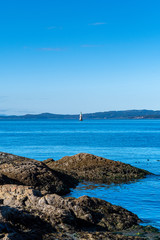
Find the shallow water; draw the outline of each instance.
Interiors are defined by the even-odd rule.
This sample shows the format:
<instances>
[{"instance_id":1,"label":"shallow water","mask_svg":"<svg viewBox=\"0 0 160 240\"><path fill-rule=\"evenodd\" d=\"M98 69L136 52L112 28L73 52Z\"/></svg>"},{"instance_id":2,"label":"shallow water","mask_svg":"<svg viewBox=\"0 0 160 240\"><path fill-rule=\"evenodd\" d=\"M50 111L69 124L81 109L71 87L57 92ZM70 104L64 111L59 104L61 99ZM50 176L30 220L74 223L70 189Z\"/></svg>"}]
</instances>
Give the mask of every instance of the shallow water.
<instances>
[{"instance_id":1,"label":"shallow water","mask_svg":"<svg viewBox=\"0 0 160 240\"><path fill-rule=\"evenodd\" d=\"M129 184L114 185L86 183L81 183L77 188L72 191L71 196L77 197L83 195L87 195L101 198L114 204L122 206L135 213L147 224L160 228L160 191L159 187L160 177L160 120L90 120L81 122L73 120L61 121L49 121L0 121L0 151L7 152L39 160L43 160L51 157L56 160L67 155L73 155L81 152L85 152L131 164L138 167L145 169L155 174L157 174Z\"/></svg>"}]
</instances>

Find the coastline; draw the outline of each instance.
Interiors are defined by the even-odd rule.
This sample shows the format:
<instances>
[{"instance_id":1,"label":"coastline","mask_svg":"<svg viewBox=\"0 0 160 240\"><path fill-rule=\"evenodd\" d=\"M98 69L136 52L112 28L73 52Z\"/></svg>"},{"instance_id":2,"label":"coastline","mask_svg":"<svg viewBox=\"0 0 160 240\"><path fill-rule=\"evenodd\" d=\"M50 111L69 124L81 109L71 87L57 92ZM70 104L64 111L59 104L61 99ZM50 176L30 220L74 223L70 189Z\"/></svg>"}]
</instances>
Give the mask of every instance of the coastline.
<instances>
[{"instance_id":1,"label":"coastline","mask_svg":"<svg viewBox=\"0 0 160 240\"><path fill-rule=\"evenodd\" d=\"M28 159L10 154L4 153L0 153L0 170L1 178L0 195L1 203L0 207L1 215L1 221L4 229L4 224L9 227L11 233L1 233L8 239L16 239L17 235L21 239L55 239L83 239L143 239L142 236L149 239L156 239L155 237L160 236L159 232L155 228L149 227L143 227L139 225L140 219L134 214L121 207L113 205L97 198L91 198L86 196L78 198L64 197L59 196L66 194L68 190L65 190L67 186L70 188L77 185L76 180L73 183L73 177L69 181L70 176L50 168L44 163L32 159ZM30 229L26 234L22 229L26 228ZM27 220L32 219L32 228ZM83 155L88 161L88 155ZM42 221L43 222L43 232L41 228ZM99 161L104 161L104 159L99 159ZM62 188L63 192L59 189ZM114 164L112 161L110 164ZM63 179L65 184L63 185Z\"/></svg>"}]
</instances>

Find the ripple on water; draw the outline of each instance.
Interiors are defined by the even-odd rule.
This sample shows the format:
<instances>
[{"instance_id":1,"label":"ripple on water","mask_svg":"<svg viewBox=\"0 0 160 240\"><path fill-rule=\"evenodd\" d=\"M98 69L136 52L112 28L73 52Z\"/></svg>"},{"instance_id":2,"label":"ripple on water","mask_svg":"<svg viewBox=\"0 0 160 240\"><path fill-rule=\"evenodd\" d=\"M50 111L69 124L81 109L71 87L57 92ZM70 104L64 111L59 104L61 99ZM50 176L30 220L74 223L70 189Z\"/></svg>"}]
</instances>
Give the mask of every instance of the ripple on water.
<instances>
[{"instance_id":1,"label":"ripple on water","mask_svg":"<svg viewBox=\"0 0 160 240\"><path fill-rule=\"evenodd\" d=\"M46 121L0 121L0 151L6 152L22 156L36 159L41 161L48 158L59 159L67 155L68 156L83 152L89 153L130 164L137 167L142 168L156 174L160 174L160 120L88 120L81 122L74 120L58 121L50 120ZM160 176L150 176L145 179L130 183L131 184L111 185L86 183L80 184L77 188L73 190L72 195L78 197L82 195L88 195L104 199L114 204L120 205L137 214L146 224L150 224L160 228L160 193L159 188Z\"/></svg>"},{"instance_id":2,"label":"ripple on water","mask_svg":"<svg viewBox=\"0 0 160 240\"><path fill-rule=\"evenodd\" d=\"M152 175L147 177L144 179L134 181L127 184L113 184L109 185L105 184L96 184L89 182L85 182L78 184L77 188L73 189L69 196L75 197L79 197L83 195L88 195L91 197L95 197L100 198L109 202L116 205L119 205L138 215L139 218L143 220L143 225L152 225L160 229L160 211L159 184L158 182L159 176Z\"/></svg>"}]
</instances>

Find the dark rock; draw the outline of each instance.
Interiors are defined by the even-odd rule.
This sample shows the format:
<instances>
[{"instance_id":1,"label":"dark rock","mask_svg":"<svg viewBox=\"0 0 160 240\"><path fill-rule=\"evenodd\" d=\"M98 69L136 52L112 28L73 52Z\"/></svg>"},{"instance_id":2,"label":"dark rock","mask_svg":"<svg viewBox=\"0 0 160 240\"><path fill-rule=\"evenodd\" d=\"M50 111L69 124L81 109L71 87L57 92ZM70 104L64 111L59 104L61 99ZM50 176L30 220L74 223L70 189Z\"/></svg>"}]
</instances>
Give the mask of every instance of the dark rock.
<instances>
[{"instance_id":1,"label":"dark rock","mask_svg":"<svg viewBox=\"0 0 160 240\"><path fill-rule=\"evenodd\" d=\"M60 169L56 170L52 170L49 166L56 163L51 159L46 160L46 164L35 160L21 157L5 153L0 153L0 239L7 240L39 240L66 239L81 240L85 239L98 240L102 239L111 240L119 240L123 239L138 240L143 239L140 237L128 236L127 230L131 228L138 230L140 219L134 214L119 206L113 205L103 200L86 196L78 198L65 197L65 198L53 193L63 194L69 192L69 187L73 187L78 182L74 177L67 175ZM91 178L95 172L96 179L101 180L97 175L101 173L106 173L106 169L111 172L107 176L110 180L114 180L115 174L120 174L126 178L127 174L137 176L141 174L147 174L149 173L125 164L109 160L86 154L80 154L67 159L63 159L62 164L63 167L68 173L71 165L75 176L79 179L84 172L87 177ZM93 164L98 170L94 169ZM150 227L147 231L151 231ZM78 168L79 173L76 172ZM91 172L89 175L89 168ZM124 231L124 234L120 233Z\"/></svg>"},{"instance_id":2,"label":"dark rock","mask_svg":"<svg viewBox=\"0 0 160 240\"><path fill-rule=\"evenodd\" d=\"M52 235L50 234L46 234L43 239L46 240L148 240L148 239L139 237L131 236L126 236L119 234L114 234L106 232L102 232L103 231L99 232L84 232L66 233L53 233ZM153 240L158 240L159 239L155 239ZM152 240L154 239L149 239L151 240Z\"/></svg>"},{"instance_id":3,"label":"dark rock","mask_svg":"<svg viewBox=\"0 0 160 240\"><path fill-rule=\"evenodd\" d=\"M66 176L66 174L58 173L57 171L50 169L47 165L42 162L41 162L31 159L10 154L0 152L0 184L14 184L21 185L32 186L36 189L40 190L44 193L57 193L61 195L68 193L70 187L75 187L77 183L77 180L70 176Z\"/></svg>"},{"instance_id":4,"label":"dark rock","mask_svg":"<svg viewBox=\"0 0 160 240\"><path fill-rule=\"evenodd\" d=\"M43 161L45 164L50 164L48 163L52 162L56 161L51 158L49 158Z\"/></svg>"},{"instance_id":5,"label":"dark rock","mask_svg":"<svg viewBox=\"0 0 160 240\"><path fill-rule=\"evenodd\" d=\"M95 240L105 239L112 240L121 240L119 239L128 240L141 240L142 238L138 237L128 236L132 231L127 233L127 229L133 228L135 231L134 236L140 230L138 229L140 220L136 215L119 206L113 205L103 200L86 196L81 197L77 199L69 197L64 198L56 194L48 194L43 196L41 192L32 188L27 186L13 185L8 185L0 186L0 198L3 202L0 206L0 230L3 240L21 240L19 239L29 240L33 239L38 240L53 240L51 239L76 240L88 239ZM121 233L124 231L125 236Z\"/></svg>"},{"instance_id":6,"label":"dark rock","mask_svg":"<svg viewBox=\"0 0 160 240\"><path fill-rule=\"evenodd\" d=\"M16 231L23 233L24 229L28 229L28 232L45 234L43 233L51 233L56 231L61 232L86 231L95 231L101 230L109 232L112 231L116 231L126 229L139 223L140 219L134 214L121 207L113 205L105 201L95 198L84 196L77 199L73 198L64 198L55 194L48 194L43 197L41 192L30 187L24 186L12 185L8 185L0 186L0 199L3 199L3 204L0 205L0 222L3 223L6 229L5 231L9 233L13 233Z\"/></svg>"},{"instance_id":7,"label":"dark rock","mask_svg":"<svg viewBox=\"0 0 160 240\"><path fill-rule=\"evenodd\" d=\"M105 183L118 183L127 182L136 179L144 178L147 174L151 174L150 172L131 166L131 165L120 162L107 159L90 154L82 153L72 156L67 156L57 161L49 161L45 164L51 168L55 170L63 172L76 178L79 180L83 180L90 181Z\"/></svg>"}]
</instances>

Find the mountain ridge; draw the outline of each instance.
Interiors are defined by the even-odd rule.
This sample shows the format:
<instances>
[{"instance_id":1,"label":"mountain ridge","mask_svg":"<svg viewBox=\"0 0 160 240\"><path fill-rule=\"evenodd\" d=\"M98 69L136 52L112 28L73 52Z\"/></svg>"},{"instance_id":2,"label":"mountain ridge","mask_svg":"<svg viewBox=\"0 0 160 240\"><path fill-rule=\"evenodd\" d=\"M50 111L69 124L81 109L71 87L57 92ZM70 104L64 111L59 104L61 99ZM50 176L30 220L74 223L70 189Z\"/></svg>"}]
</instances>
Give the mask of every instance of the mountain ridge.
<instances>
[{"instance_id":1,"label":"mountain ridge","mask_svg":"<svg viewBox=\"0 0 160 240\"><path fill-rule=\"evenodd\" d=\"M83 117L84 121L86 119L160 119L160 110L148 110L144 109L142 110L130 110L112 111L108 111L91 113L87 113L83 114ZM41 113L39 114L27 114L18 116L16 115L2 115L0 116L0 120L45 120L49 119L62 120L71 120L73 119L78 120L79 118L79 114L61 114L45 113Z\"/></svg>"}]
</instances>

